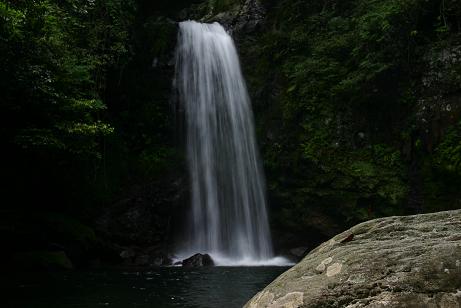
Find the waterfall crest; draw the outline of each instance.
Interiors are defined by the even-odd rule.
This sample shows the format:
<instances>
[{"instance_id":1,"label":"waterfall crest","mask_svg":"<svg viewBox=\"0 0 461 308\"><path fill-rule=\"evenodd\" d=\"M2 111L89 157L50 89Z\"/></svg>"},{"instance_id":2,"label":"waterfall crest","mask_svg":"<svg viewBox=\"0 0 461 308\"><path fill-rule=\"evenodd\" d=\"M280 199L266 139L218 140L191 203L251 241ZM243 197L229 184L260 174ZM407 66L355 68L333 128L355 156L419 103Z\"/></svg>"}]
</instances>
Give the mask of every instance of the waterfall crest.
<instances>
[{"instance_id":1,"label":"waterfall crest","mask_svg":"<svg viewBox=\"0 0 461 308\"><path fill-rule=\"evenodd\" d=\"M264 178L256 142L251 104L242 73L237 52L233 40L219 23L204 24L193 21L181 22L176 55L176 74L175 83L179 93L180 102L185 111L187 154L191 187L191 199L192 207L185 242L180 253L185 255L196 253L210 253L213 258L241 262L259 262L273 258L273 253L267 214Z\"/></svg>"}]
</instances>

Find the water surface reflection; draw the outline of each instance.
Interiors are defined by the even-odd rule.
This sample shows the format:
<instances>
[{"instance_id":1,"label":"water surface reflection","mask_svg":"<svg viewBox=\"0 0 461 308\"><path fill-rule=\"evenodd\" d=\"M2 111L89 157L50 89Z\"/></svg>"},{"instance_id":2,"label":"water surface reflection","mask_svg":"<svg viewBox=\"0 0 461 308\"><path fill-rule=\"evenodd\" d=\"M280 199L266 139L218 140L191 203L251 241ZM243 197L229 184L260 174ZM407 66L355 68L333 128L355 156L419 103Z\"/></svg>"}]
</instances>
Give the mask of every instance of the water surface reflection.
<instances>
[{"instance_id":1,"label":"water surface reflection","mask_svg":"<svg viewBox=\"0 0 461 308\"><path fill-rule=\"evenodd\" d=\"M103 271L52 273L23 273L14 275L8 281L4 281L2 289L8 291L7 302L7 307L61 308L74 307L118 307L122 308L141 307L240 307L256 293L287 269L283 267L222 267L191 269L179 268L161 268L150 271Z\"/></svg>"}]
</instances>

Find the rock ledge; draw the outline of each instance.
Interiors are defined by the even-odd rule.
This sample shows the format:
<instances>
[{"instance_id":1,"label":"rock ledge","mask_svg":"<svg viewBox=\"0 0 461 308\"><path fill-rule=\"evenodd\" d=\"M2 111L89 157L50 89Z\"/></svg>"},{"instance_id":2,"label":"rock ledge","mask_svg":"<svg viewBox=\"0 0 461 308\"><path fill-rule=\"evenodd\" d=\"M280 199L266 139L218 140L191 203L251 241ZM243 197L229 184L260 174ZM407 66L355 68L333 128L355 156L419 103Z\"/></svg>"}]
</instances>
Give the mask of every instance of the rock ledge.
<instances>
[{"instance_id":1,"label":"rock ledge","mask_svg":"<svg viewBox=\"0 0 461 308\"><path fill-rule=\"evenodd\" d=\"M370 307L430 307L457 308L461 307L461 210L411 216L382 218L360 224L324 243L312 251L298 264L283 274L247 303L245 307L345 307L349 308Z\"/></svg>"}]
</instances>

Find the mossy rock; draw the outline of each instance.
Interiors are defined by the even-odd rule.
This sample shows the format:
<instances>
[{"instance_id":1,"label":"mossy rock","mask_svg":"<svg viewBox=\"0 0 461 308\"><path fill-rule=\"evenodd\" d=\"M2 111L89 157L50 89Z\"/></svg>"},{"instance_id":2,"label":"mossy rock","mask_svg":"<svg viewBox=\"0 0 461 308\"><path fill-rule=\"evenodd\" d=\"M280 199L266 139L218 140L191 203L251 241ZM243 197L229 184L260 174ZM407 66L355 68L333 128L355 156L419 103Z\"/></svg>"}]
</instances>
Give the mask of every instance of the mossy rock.
<instances>
[{"instance_id":1,"label":"mossy rock","mask_svg":"<svg viewBox=\"0 0 461 308\"><path fill-rule=\"evenodd\" d=\"M21 248L25 246L29 247L32 246L36 247L53 243L62 245L68 243L76 244L84 249L89 249L97 242L97 238L93 229L76 219L66 215L57 213L29 213L14 212L10 213L5 213L1 221L1 237L4 241L8 242L10 246ZM19 242L12 239L21 239Z\"/></svg>"},{"instance_id":2,"label":"mossy rock","mask_svg":"<svg viewBox=\"0 0 461 308\"><path fill-rule=\"evenodd\" d=\"M73 264L64 251L34 251L30 252L27 252L15 254L13 262L16 267L23 269L43 269L64 270L68 270L73 269Z\"/></svg>"},{"instance_id":3,"label":"mossy rock","mask_svg":"<svg viewBox=\"0 0 461 308\"><path fill-rule=\"evenodd\" d=\"M83 224L79 221L71 217L55 213L50 213L42 215L41 219L43 219L43 224L48 226L47 228L58 237L66 241L72 241L77 243L84 248L88 249L96 243L97 239L95 233L93 229Z\"/></svg>"}]
</instances>

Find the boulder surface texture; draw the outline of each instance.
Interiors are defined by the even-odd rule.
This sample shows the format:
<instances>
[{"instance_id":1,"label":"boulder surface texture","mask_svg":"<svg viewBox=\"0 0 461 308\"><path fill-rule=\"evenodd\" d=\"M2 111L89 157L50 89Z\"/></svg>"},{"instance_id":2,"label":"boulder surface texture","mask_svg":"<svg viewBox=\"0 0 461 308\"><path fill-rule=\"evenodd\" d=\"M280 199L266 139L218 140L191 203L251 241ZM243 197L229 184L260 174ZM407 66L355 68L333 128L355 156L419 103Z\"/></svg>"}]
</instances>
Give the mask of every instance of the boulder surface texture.
<instances>
[{"instance_id":1,"label":"boulder surface texture","mask_svg":"<svg viewBox=\"0 0 461 308\"><path fill-rule=\"evenodd\" d=\"M298 264L280 276L262 291L257 294L245 305L249 308L266 307L344 307L350 308L367 307L413 307L417 308L428 307L461 308L461 210L410 216L381 218L362 223L336 236L313 250Z\"/></svg>"}]
</instances>

